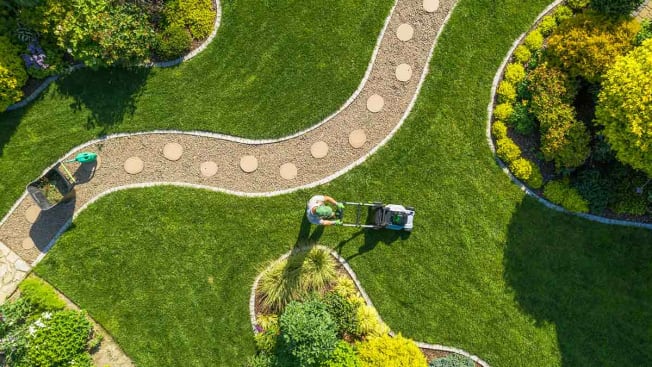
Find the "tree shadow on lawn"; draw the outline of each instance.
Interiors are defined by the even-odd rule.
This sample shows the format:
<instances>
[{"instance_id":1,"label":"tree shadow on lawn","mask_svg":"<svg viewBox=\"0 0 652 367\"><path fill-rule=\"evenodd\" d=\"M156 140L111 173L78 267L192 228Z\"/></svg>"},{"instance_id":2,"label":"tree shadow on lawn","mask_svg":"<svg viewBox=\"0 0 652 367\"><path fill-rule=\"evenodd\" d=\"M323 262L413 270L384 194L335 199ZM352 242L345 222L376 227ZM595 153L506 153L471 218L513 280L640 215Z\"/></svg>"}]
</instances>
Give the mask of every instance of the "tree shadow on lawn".
<instances>
[{"instance_id":1,"label":"tree shadow on lawn","mask_svg":"<svg viewBox=\"0 0 652 367\"><path fill-rule=\"evenodd\" d=\"M62 95L71 97L75 100L70 106L75 112L79 112L86 108L91 112L87 120L86 129L102 128L97 135L104 135L109 128L122 122L126 116L132 116L136 110L136 100L142 93L143 87L151 70L147 68L138 68L126 69L117 67L97 70L93 70L86 68L78 70L69 75L61 77L57 81L58 90Z\"/></svg>"},{"instance_id":2,"label":"tree shadow on lawn","mask_svg":"<svg viewBox=\"0 0 652 367\"><path fill-rule=\"evenodd\" d=\"M505 251L505 279L515 291L515 298L524 311L533 316L538 323L552 322L556 328L563 366L648 366L652 358L652 236L648 230L594 224L579 218L544 209L533 199L526 197L511 219Z\"/></svg>"},{"instance_id":3,"label":"tree shadow on lawn","mask_svg":"<svg viewBox=\"0 0 652 367\"><path fill-rule=\"evenodd\" d=\"M17 110L1 112L0 123L0 157L4 156L3 155L5 145L10 141L13 135L16 131L23 118L27 111L35 102L34 100L27 106L17 109ZM37 100L43 96L41 95Z\"/></svg>"}]
</instances>

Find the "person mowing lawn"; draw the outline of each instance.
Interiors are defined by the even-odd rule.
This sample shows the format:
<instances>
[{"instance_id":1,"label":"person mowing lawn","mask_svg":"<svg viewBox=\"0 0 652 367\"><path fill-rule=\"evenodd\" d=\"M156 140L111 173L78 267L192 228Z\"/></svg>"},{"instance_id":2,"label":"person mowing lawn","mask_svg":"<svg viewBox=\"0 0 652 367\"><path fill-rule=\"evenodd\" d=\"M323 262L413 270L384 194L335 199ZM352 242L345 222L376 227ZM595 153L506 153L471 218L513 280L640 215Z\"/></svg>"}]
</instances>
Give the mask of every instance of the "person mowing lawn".
<instances>
[{"instance_id":1,"label":"person mowing lawn","mask_svg":"<svg viewBox=\"0 0 652 367\"><path fill-rule=\"evenodd\" d=\"M309 222L313 224L326 226L335 225L337 226L342 225L342 220L336 219L336 215L334 211L328 204L330 204L340 209L344 208L344 204L338 202L331 197L324 195L316 195L308 200L306 214Z\"/></svg>"}]
</instances>

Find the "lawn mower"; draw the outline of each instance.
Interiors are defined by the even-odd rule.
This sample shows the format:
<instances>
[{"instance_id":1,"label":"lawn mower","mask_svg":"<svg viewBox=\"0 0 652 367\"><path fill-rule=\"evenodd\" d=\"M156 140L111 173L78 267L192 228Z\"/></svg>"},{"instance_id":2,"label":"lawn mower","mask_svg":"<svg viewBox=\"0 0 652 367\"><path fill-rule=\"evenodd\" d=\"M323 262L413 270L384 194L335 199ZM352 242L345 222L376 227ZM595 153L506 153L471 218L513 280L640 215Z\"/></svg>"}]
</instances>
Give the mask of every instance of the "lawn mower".
<instances>
[{"instance_id":1,"label":"lawn mower","mask_svg":"<svg viewBox=\"0 0 652 367\"><path fill-rule=\"evenodd\" d=\"M354 223L345 223L343 219L344 215L344 209L337 209L336 216L343 221L342 226L363 228L413 231L413 220L415 212L414 208L409 206L407 207L395 204L383 204L379 202L370 203L348 202L342 202L343 206L354 206L356 210L356 218ZM373 219L372 223L361 223L363 208L368 208L368 219Z\"/></svg>"},{"instance_id":2,"label":"lawn mower","mask_svg":"<svg viewBox=\"0 0 652 367\"><path fill-rule=\"evenodd\" d=\"M65 164L75 162L83 164L95 162L98 156L94 153L80 153L73 159L57 163L52 169L48 170L45 174L29 184L27 190L31 197L41 210L47 210L62 202L69 200L74 196L73 188L77 182L74 176L66 166Z\"/></svg>"}]
</instances>

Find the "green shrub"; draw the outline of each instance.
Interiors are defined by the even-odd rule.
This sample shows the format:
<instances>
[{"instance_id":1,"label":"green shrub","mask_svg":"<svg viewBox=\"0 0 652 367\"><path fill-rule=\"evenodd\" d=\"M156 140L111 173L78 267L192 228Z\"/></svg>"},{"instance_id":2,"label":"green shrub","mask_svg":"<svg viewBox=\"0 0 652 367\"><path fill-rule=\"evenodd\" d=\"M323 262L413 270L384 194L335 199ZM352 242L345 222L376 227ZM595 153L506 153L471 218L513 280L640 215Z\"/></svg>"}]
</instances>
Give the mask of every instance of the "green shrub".
<instances>
[{"instance_id":1,"label":"green shrub","mask_svg":"<svg viewBox=\"0 0 652 367\"><path fill-rule=\"evenodd\" d=\"M562 104L571 105L577 92L577 82L566 73L557 67L551 66L546 63L542 63L530 72L527 77L527 85L528 89L531 94L530 111L541 120L541 115L548 113L554 108Z\"/></svg>"},{"instance_id":2,"label":"green shrub","mask_svg":"<svg viewBox=\"0 0 652 367\"><path fill-rule=\"evenodd\" d=\"M76 361L80 363L91 361L87 357L87 343L91 334L92 327L83 312L71 311L56 311L48 318L44 315L33 325L34 333L30 336L25 357L28 366L51 367L69 365ZM80 364L84 366L92 366L92 364Z\"/></svg>"},{"instance_id":3,"label":"green shrub","mask_svg":"<svg viewBox=\"0 0 652 367\"><path fill-rule=\"evenodd\" d=\"M532 174L532 166L531 162L524 158L518 158L509 163L509 167L510 171L514 174L515 177L522 181L528 181Z\"/></svg>"},{"instance_id":4,"label":"green shrub","mask_svg":"<svg viewBox=\"0 0 652 367\"><path fill-rule=\"evenodd\" d=\"M192 43L192 37L187 29L177 23L173 23L157 36L157 45L156 52L159 57L166 60L169 60L177 58L185 54L190 50Z\"/></svg>"},{"instance_id":5,"label":"green shrub","mask_svg":"<svg viewBox=\"0 0 652 367\"><path fill-rule=\"evenodd\" d=\"M542 18L537 28L541 33L544 37L546 37L550 35L557 26L557 21L554 15L549 15Z\"/></svg>"},{"instance_id":6,"label":"green shrub","mask_svg":"<svg viewBox=\"0 0 652 367\"><path fill-rule=\"evenodd\" d=\"M508 120L513 112L513 108L511 104L509 103L502 103L495 106L493 113L494 118L498 120L502 120L504 121Z\"/></svg>"},{"instance_id":7,"label":"green shrub","mask_svg":"<svg viewBox=\"0 0 652 367\"><path fill-rule=\"evenodd\" d=\"M377 312L374 307L364 304L359 306L356 313L358 322L356 334L362 336L380 336L387 335L390 330L388 326L381 321Z\"/></svg>"},{"instance_id":8,"label":"green shrub","mask_svg":"<svg viewBox=\"0 0 652 367\"><path fill-rule=\"evenodd\" d=\"M394 337L387 335L376 337L371 337L364 341L358 344L358 352L362 367L407 367L427 367L427 361L425 356L412 340L405 338L399 334Z\"/></svg>"},{"instance_id":9,"label":"green shrub","mask_svg":"<svg viewBox=\"0 0 652 367\"><path fill-rule=\"evenodd\" d=\"M554 13L554 15L557 21L557 24L561 25L564 22L569 19L573 17L573 11L567 6L563 5L557 7Z\"/></svg>"},{"instance_id":10,"label":"green shrub","mask_svg":"<svg viewBox=\"0 0 652 367\"><path fill-rule=\"evenodd\" d=\"M357 319L357 311L358 305L353 303L346 297L336 292L331 292L326 295L324 301L327 307L327 310L337 324L338 334L339 337L343 337L347 335L356 335L358 322Z\"/></svg>"},{"instance_id":11,"label":"green shrub","mask_svg":"<svg viewBox=\"0 0 652 367\"><path fill-rule=\"evenodd\" d=\"M36 278L27 278L19 286L21 293L21 297L27 300L31 304L33 305L34 311L38 313L46 311L54 311L63 310L66 306L66 302L59 298L59 297L51 286L40 279Z\"/></svg>"},{"instance_id":12,"label":"green shrub","mask_svg":"<svg viewBox=\"0 0 652 367\"><path fill-rule=\"evenodd\" d=\"M257 356L249 357L245 363L245 367L282 367L278 363L277 357L275 355L263 353L258 354Z\"/></svg>"},{"instance_id":13,"label":"green shrub","mask_svg":"<svg viewBox=\"0 0 652 367\"><path fill-rule=\"evenodd\" d=\"M335 263L330 254L318 248L311 249L303 249L295 252L288 258L278 262L266 271L262 276L258 285L258 291L263 305L272 311L280 311L290 301L299 299L312 291L319 291L336 279Z\"/></svg>"},{"instance_id":14,"label":"green shrub","mask_svg":"<svg viewBox=\"0 0 652 367\"><path fill-rule=\"evenodd\" d=\"M555 116L551 116L550 120L545 123L541 122L542 129L541 136L541 151L547 161L555 160L555 164L558 169L579 167L587 159L590 153L590 136L585 126L582 122L575 120L574 116L566 116L559 115Z\"/></svg>"},{"instance_id":15,"label":"green shrub","mask_svg":"<svg viewBox=\"0 0 652 367\"><path fill-rule=\"evenodd\" d=\"M591 0L566 0L566 5L573 10L578 11L588 7L589 4Z\"/></svg>"},{"instance_id":16,"label":"green shrub","mask_svg":"<svg viewBox=\"0 0 652 367\"><path fill-rule=\"evenodd\" d=\"M513 55L516 61L520 63L527 63L530 59L532 55L531 51L525 46L524 45L521 45L517 46L513 53Z\"/></svg>"},{"instance_id":17,"label":"green shrub","mask_svg":"<svg viewBox=\"0 0 652 367\"><path fill-rule=\"evenodd\" d=\"M276 315L262 315L257 318L258 326L261 328L260 332L254 335L254 338L257 350L264 353L272 353L275 349L277 344L278 336L280 333L278 318Z\"/></svg>"},{"instance_id":18,"label":"green shrub","mask_svg":"<svg viewBox=\"0 0 652 367\"><path fill-rule=\"evenodd\" d=\"M618 160L646 173L652 177L652 98L650 98L650 86L652 82L652 40L645 40L643 44L626 56L619 58L609 69L603 78L602 88L599 95L595 113L596 117L595 122L604 127L602 133L616 154Z\"/></svg>"},{"instance_id":19,"label":"green shrub","mask_svg":"<svg viewBox=\"0 0 652 367\"><path fill-rule=\"evenodd\" d=\"M163 12L167 23L172 24L176 23L180 26L189 30L193 39L200 40L207 38L211 32L214 22L216 16L212 4L211 0L171 0L165 3L165 8Z\"/></svg>"},{"instance_id":20,"label":"green shrub","mask_svg":"<svg viewBox=\"0 0 652 367\"><path fill-rule=\"evenodd\" d=\"M582 171L578 174L574 186L580 195L588 201L591 213L601 214L608 207L610 200L612 188L610 188L609 181L603 177L597 169L590 169Z\"/></svg>"},{"instance_id":21,"label":"green shrub","mask_svg":"<svg viewBox=\"0 0 652 367\"><path fill-rule=\"evenodd\" d=\"M524 80L526 76L525 68L520 64L515 63L511 63L506 66L504 75L504 79L513 84L517 84Z\"/></svg>"},{"instance_id":22,"label":"green shrub","mask_svg":"<svg viewBox=\"0 0 652 367\"><path fill-rule=\"evenodd\" d=\"M531 162L532 172L530 176L530 177L526 182L529 186L535 189L538 189L542 187L543 183L543 177L539 168L536 164L532 163Z\"/></svg>"},{"instance_id":23,"label":"green shrub","mask_svg":"<svg viewBox=\"0 0 652 367\"><path fill-rule=\"evenodd\" d=\"M547 51L553 63L561 67L574 77L579 76L593 83L599 82L602 75L618 56L626 54L633 46L633 41L640 28L638 21L623 19L610 19L591 12L579 14L560 25L548 40Z\"/></svg>"},{"instance_id":24,"label":"green shrub","mask_svg":"<svg viewBox=\"0 0 652 367\"><path fill-rule=\"evenodd\" d=\"M325 363L323 367L360 367L361 363L355 350L351 345L344 341L339 341L330 359Z\"/></svg>"},{"instance_id":25,"label":"green shrub","mask_svg":"<svg viewBox=\"0 0 652 367\"><path fill-rule=\"evenodd\" d=\"M615 203L611 206L612 210L618 214L635 215L642 215L646 214L647 210L647 203L645 199L641 196L635 194L631 194L621 198Z\"/></svg>"},{"instance_id":26,"label":"green shrub","mask_svg":"<svg viewBox=\"0 0 652 367\"><path fill-rule=\"evenodd\" d=\"M494 121L492 125L491 130L493 137L497 140L499 140L507 137L507 126L501 121Z\"/></svg>"},{"instance_id":27,"label":"green shrub","mask_svg":"<svg viewBox=\"0 0 652 367\"><path fill-rule=\"evenodd\" d=\"M540 31L536 29L535 29L528 34L523 41L525 46L531 51L535 51L538 50L543 47L544 38Z\"/></svg>"},{"instance_id":28,"label":"green shrub","mask_svg":"<svg viewBox=\"0 0 652 367\"><path fill-rule=\"evenodd\" d=\"M601 13L603 13L613 17L628 16L642 4L645 0L590 0L591 7Z\"/></svg>"},{"instance_id":29,"label":"green shrub","mask_svg":"<svg viewBox=\"0 0 652 367\"><path fill-rule=\"evenodd\" d=\"M548 200L565 208L571 211L586 213L589 209L587 201L579 194L577 190L571 187L567 183L560 181L549 181L544 188L544 195Z\"/></svg>"},{"instance_id":30,"label":"green shrub","mask_svg":"<svg viewBox=\"0 0 652 367\"><path fill-rule=\"evenodd\" d=\"M641 28L639 32L637 34L635 38L634 43L635 45L639 46L646 40L652 38L652 21L650 20L643 20L641 23Z\"/></svg>"},{"instance_id":31,"label":"green shrub","mask_svg":"<svg viewBox=\"0 0 652 367\"><path fill-rule=\"evenodd\" d=\"M0 35L0 112L5 111L7 107L19 101L23 95L22 88L27 80L27 75L23 64L23 60L19 57L20 52L20 48L15 45L6 37Z\"/></svg>"},{"instance_id":32,"label":"green shrub","mask_svg":"<svg viewBox=\"0 0 652 367\"><path fill-rule=\"evenodd\" d=\"M444 357L438 358L430 362L429 367L475 367L475 362L471 359L467 357L452 353Z\"/></svg>"},{"instance_id":33,"label":"green shrub","mask_svg":"<svg viewBox=\"0 0 652 367\"><path fill-rule=\"evenodd\" d=\"M522 135L528 135L534 132L535 124L534 116L529 112L528 105L526 101L522 101L524 102L514 104L514 110L508 122L512 126L516 132Z\"/></svg>"},{"instance_id":34,"label":"green shrub","mask_svg":"<svg viewBox=\"0 0 652 367\"><path fill-rule=\"evenodd\" d=\"M521 150L510 138L506 137L501 139L497 140L496 145L497 146L496 153L500 159L507 164L508 164L517 159L521 156Z\"/></svg>"},{"instance_id":35,"label":"green shrub","mask_svg":"<svg viewBox=\"0 0 652 367\"><path fill-rule=\"evenodd\" d=\"M508 81L504 80L500 82L500 83L497 89L497 94L499 103L511 103L515 101L517 95L515 87Z\"/></svg>"},{"instance_id":36,"label":"green shrub","mask_svg":"<svg viewBox=\"0 0 652 367\"><path fill-rule=\"evenodd\" d=\"M290 357L290 362L297 366L306 367L314 367L319 366L330 358L337 344L337 326L328 312L325 304L314 299L303 303L295 302L289 303L279 320L281 333L281 350Z\"/></svg>"}]
</instances>

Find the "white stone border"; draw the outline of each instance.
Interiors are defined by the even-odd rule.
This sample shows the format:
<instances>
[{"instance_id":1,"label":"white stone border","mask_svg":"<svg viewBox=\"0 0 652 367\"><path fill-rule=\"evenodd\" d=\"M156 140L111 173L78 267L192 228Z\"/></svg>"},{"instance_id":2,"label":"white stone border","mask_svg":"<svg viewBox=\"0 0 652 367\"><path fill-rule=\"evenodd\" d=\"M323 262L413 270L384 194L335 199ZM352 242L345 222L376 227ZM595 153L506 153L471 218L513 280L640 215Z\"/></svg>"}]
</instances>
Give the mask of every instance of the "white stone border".
<instances>
[{"instance_id":1,"label":"white stone border","mask_svg":"<svg viewBox=\"0 0 652 367\"><path fill-rule=\"evenodd\" d=\"M211 0L216 13L212 31L208 38L198 47L187 54L176 59L162 62L152 62L144 64L145 67L154 67L165 68L177 65L194 57L207 48L210 43L212 42L216 35L221 22L222 10L220 0ZM20 101L8 107L5 111L12 111L23 107L35 100L50 84L58 79L62 75L55 75L47 78L42 82L40 86L27 97ZM67 69L64 75L84 67L84 64L76 64Z\"/></svg>"},{"instance_id":2,"label":"white stone border","mask_svg":"<svg viewBox=\"0 0 652 367\"><path fill-rule=\"evenodd\" d=\"M275 265L291 256L293 251L291 250L284 254L276 260L269 264L255 279L250 292L249 309L251 326L254 334L258 334L256 327L257 323L255 309L256 291L259 282L263 275ZM337 259L344 268L353 281L358 291L361 295L367 305L376 309L370 298L365 291L355 273L346 260L339 255L336 251L328 247L320 245L315 245L313 247L326 251L332 256ZM478 357L467 352L461 349L435 344L430 344L419 342L414 342L421 348L458 354L469 358L484 367L491 367L488 363ZM382 319L379 313L377 313L379 321L386 324ZM390 330L389 334L393 337L396 334ZM308 250L308 247L302 250Z\"/></svg>"},{"instance_id":3,"label":"white stone border","mask_svg":"<svg viewBox=\"0 0 652 367\"><path fill-rule=\"evenodd\" d=\"M604 224L643 228L646 229L652 229L652 224L612 219L590 214L570 211L545 199L529 188L522 182L513 175L509 169L500 158L496 156L496 150L491 133L493 107L497 88L503 74L504 70L510 59L515 49L521 42L529 31L527 31L515 40L495 75L492 85L490 99L487 109L486 139L496 161L503 172L523 191L528 195L536 199L545 206L556 211L577 216L592 221ZM556 0L540 13L533 24L537 23L553 9L564 2L564 0Z\"/></svg>"}]
</instances>

